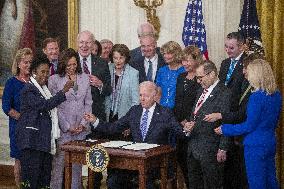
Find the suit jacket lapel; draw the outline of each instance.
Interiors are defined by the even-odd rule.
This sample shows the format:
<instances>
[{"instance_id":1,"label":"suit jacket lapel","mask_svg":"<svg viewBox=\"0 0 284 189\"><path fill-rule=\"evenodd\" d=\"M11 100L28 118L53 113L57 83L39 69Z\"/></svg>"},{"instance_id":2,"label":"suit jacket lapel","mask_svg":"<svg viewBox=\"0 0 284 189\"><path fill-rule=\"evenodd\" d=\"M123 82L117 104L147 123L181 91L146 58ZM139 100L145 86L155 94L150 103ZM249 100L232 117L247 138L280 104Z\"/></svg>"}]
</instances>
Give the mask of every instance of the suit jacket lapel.
<instances>
[{"instance_id":1,"label":"suit jacket lapel","mask_svg":"<svg viewBox=\"0 0 284 189\"><path fill-rule=\"evenodd\" d=\"M130 69L129 71L129 66L127 63L125 66L124 75L123 73L123 78L120 91L120 99L119 99L120 101L125 91L126 88L127 90L127 86L124 85L128 85L129 75Z\"/></svg>"},{"instance_id":2,"label":"suit jacket lapel","mask_svg":"<svg viewBox=\"0 0 284 189\"><path fill-rule=\"evenodd\" d=\"M207 109L208 105L210 105L214 100L218 94L219 92L220 87L219 87L221 83L219 82L214 88L208 97L199 110L197 114L203 113L201 112L205 109Z\"/></svg>"},{"instance_id":3,"label":"suit jacket lapel","mask_svg":"<svg viewBox=\"0 0 284 189\"><path fill-rule=\"evenodd\" d=\"M146 140L147 138L151 133L154 127L157 122L158 118L159 120L160 113L160 109L158 104L157 103L154 111L153 114L148 130L146 134L145 139Z\"/></svg>"},{"instance_id":4,"label":"suit jacket lapel","mask_svg":"<svg viewBox=\"0 0 284 189\"><path fill-rule=\"evenodd\" d=\"M142 134L140 127L140 124L142 123L140 123L143 112L143 109L141 105L139 105L137 109L137 112L135 114L135 118L136 122L135 120L136 124L134 125L137 125L137 129L135 129L136 135L137 136L139 136L139 141L134 141L136 142L143 141ZM141 116L136 116L139 115ZM134 135L135 137L135 134Z\"/></svg>"},{"instance_id":5,"label":"suit jacket lapel","mask_svg":"<svg viewBox=\"0 0 284 189\"><path fill-rule=\"evenodd\" d=\"M242 63L243 59L246 55L244 52L238 61L229 80L228 83L228 84L234 79L232 78L238 77L238 73L240 72L242 73L243 66ZM230 61L228 65L228 68L226 73L228 73L228 71L231 61Z\"/></svg>"}]
</instances>

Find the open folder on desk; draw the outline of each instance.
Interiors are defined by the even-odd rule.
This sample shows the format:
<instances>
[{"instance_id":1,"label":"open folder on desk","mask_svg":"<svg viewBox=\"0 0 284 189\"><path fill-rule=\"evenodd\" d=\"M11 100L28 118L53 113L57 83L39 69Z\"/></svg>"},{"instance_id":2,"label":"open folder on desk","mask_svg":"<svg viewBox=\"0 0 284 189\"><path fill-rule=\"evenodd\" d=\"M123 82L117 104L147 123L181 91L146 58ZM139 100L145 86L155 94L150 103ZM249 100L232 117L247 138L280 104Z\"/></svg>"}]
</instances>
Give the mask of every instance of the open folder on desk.
<instances>
[{"instance_id":1,"label":"open folder on desk","mask_svg":"<svg viewBox=\"0 0 284 189\"><path fill-rule=\"evenodd\" d=\"M142 143L132 143L132 144L125 146L121 147L124 149L133 150L145 150L157 147L159 146L158 144L154 144Z\"/></svg>"},{"instance_id":2,"label":"open folder on desk","mask_svg":"<svg viewBox=\"0 0 284 189\"><path fill-rule=\"evenodd\" d=\"M135 143L127 141L108 141L110 142L101 143L100 145L104 146L102 147L111 148L119 148L131 150L144 150L154 148L160 145L156 144L152 144L142 143Z\"/></svg>"},{"instance_id":3,"label":"open folder on desk","mask_svg":"<svg viewBox=\"0 0 284 189\"><path fill-rule=\"evenodd\" d=\"M102 147L116 148L120 148L124 146L132 144L134 142L124 141L109 141L107 142L101 143L100 145L104 146Z\"/></svg>"}]
</instances>

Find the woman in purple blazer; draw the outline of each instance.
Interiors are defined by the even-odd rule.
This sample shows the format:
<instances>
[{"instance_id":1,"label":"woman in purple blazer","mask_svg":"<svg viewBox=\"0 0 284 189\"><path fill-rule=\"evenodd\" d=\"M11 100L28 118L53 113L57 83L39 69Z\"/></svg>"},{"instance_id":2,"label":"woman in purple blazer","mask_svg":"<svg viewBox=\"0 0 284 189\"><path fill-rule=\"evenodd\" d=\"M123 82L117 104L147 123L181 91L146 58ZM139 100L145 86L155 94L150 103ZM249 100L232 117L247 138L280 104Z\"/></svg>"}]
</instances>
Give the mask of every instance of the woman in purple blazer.
<instances>
[{"instance_id":1,"label":"woman in purple blazer","mask_svg":"<svg viewBox=\"0 0 284 189\"><path fill-rule=\"evenodd\" d=\"M88 75L82 72L78 55L75 50L70 48L64 51L63 51L59 59L58 74L54 75L49 78L49 88L52 94L54 94L63 87L67 80L71 79L75 82L73 89L66 93L66 101L59 106L58 107L58 114L59 124L61 131L61 135L57 142L59 146L53 160L53 166L52 170L51 183L50 187L56 189L62 188L64 165L64 152L60 150L60 146L65 143L72 140L80 140L85 139L86 135L90 132L87 123L83 120L83 115L88 112L92 112L92 104L91 89ZM82 167L78 164L73 164L72 173L72 189L81 189L81 173Z\"/></svg>"}]
</instances>

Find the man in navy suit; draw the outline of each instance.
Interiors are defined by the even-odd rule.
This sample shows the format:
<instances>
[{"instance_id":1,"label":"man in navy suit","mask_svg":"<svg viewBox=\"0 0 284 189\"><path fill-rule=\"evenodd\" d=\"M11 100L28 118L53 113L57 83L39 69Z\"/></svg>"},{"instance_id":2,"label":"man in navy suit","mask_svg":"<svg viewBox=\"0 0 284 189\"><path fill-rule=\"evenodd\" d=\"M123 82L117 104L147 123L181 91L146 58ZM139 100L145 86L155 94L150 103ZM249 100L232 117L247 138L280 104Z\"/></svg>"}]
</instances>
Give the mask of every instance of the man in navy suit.
<instances>
[{"instance_id":1,"label":"man in navy suit","mask_svg":"<svg viewBox=\"0 0 284 189\"><path fill-rule=\"evenodd\" d=\"M244 81L243 66L243 59L247 56L244 51L244 46L245 40L241 33L237 32L233 32L228 34L225 40L225 50L228 55L227 59L223 60L220 68L219 75L220 82L224 84L232 91L231 104L231 111L236 112L239 108L239 102L241 97L242 91L242 85ZM225 164L224 183L224 189L241 189L244 187L240 185L239 179L241 181L240 177L241 171L240 162L242 158L240 156L241 152L240 146L233 143L228 153L228 158ZM233 136L231 139L233 140Z\"/></svg>"},{"instance_id":2,"label":"man in navy suit","mask_svg":"<svg viewBox=\"0 0 284 189\"><path fill-rule=\"evenodd\" d=\"M152 24L151 24L147 22L140 24L137 29L138 40L139 38L139 41L142 36L150 35L154 37L155 37L155 30ZM142 50L141 52L141 48L140 46L133 49L130 51L131 61L134 61L142 57L143 55Z\"/></svg>"},{"instance_id":3,"label":"man in navy suit","mask_svg":"<svg viewBox=\"0 0 284 189\"><path fill-rule=\"evenodd\" d=\"M113 123L106 123L102 122L93 115L91 114L86 114L85 117L86 120L91 122L93 132L99 131L111 134L120 133L126 129L130 127L132 138L134 142L140 142L156 144L169 144L169 133L173 132L181 136L184 136L183 132L181 127L170 110L161 106L155 102L156 98L157 88L154 82L146 81L141 83L139 88L140 98L140 105L133 106L124 117ZM137 177L137 172L121 170L111 170L109 172L107 181L109 189L125 189L127 185L131 188L134 187L129 185L129 181L136 177ZM150 173L147 180L147 189L153 188L153 179L157 177Z\"/></svg>"},{"instance_id":4,"label":"man in navy suit","mask_svg":"<svg viewBox=\"0 0 284 189\"><path fill-rule=\"evenodd\" d=\"M157 46L157 42L155 37L151 35L147 35L140 37L141 50L144 56L136 57L134 61L133 59L130 63L130 65L139 71L139 81L140 83L144 81L151 81L155 82L156 78L156 74L159 69L160 68L165 65L164 59L160 53L158 54L156 51Z\"/></svg>"}]
</instances>

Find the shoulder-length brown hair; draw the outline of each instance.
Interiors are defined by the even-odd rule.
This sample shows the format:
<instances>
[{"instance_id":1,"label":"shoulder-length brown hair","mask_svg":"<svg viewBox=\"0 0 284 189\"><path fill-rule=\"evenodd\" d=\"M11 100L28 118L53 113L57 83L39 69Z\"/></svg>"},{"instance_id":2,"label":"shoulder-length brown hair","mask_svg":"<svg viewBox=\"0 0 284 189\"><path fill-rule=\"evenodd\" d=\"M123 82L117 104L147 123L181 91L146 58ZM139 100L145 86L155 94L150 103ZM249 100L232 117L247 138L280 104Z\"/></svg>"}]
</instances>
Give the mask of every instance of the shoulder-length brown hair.
<instances>
[{"instance_id":1,"label":"shoulder-length brown hair","mask_svg":"<svg viewBox=\"0 0 284 189\"><path fill-rule=\"evenodd\" d=\"M182 52L182 60L187 60L188 56L191 56L193 60L194 60L199 64L203 62L203 56L199 48L195 46L191 45L186 47L185 47Z\"/></svg>"},{"instance_id":2,"label":"shoulder-length brown hair","mask_svg":"<svg viewBox=\"0 0 284 189\"><path fill-rule=\"evenodd\" d=\"M12 68L12 74L15 75L19 75L20 71L19 67L18 66L18 65L21 61L24 56L32 56L33 58L33 53L31 49L29 48L22 48L24 49L20 49L17 51L13 61Z\"/></svg>"},{"instance_id":3,"label":"shoulder-length brown hair","mask_svg":"<svg viewBox=\"0 0 284 189\"><path fill-rule=\"evenodd\" d=\"M80 63L80 59L78 54L74 49L70 48L69 48L65 50L60 54L58 64L58 68L57 73L62 77L64 77L66 73L66 69L68 61L72 58L75 57L77 62L77 66L76 71L77 74L81 74L82 73L82 69Z\"/></svg>"}]
</instances>

